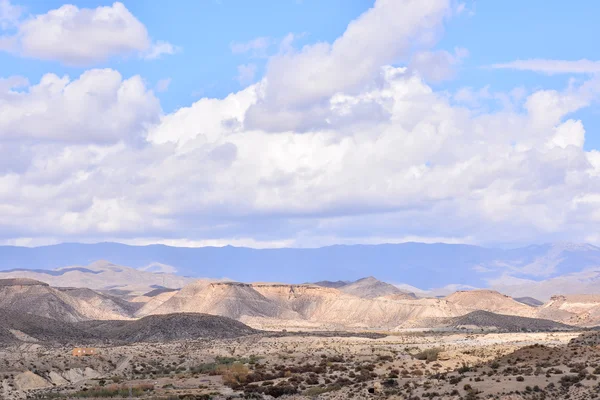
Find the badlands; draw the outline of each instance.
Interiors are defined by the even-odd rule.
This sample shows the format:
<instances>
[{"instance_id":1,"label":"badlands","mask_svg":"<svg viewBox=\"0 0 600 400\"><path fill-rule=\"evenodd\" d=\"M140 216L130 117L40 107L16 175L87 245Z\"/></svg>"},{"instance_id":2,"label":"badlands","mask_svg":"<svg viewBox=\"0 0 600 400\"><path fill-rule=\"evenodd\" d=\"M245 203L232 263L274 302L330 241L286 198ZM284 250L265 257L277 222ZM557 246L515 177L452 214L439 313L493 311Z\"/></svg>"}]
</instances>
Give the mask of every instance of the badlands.
<instances>
[{"instance_id":1,"label":"badlands","mask_svg":"<svg viewBox=\"0 0 600 400\"><path fill-rule=\"evenodd\" d=\"M427 296L369 277L352 282L338 281L295 284L196 279L147 272L103 262L53 273L22 270L1 273L0 292L0 399L29 399L129 398L152 399L233 399L237 398L338 399L594 399L600 391L596 376L600 374L600 334L594 329L600 322L600 297L596 295L555 295L543 303L534 298L514 298L489 289L458 291L445 296ZM73 357L73 348L94 348L94 356ZM91 276L89 288L85 286L87 274Z\"/></svg>"}]
</instances>

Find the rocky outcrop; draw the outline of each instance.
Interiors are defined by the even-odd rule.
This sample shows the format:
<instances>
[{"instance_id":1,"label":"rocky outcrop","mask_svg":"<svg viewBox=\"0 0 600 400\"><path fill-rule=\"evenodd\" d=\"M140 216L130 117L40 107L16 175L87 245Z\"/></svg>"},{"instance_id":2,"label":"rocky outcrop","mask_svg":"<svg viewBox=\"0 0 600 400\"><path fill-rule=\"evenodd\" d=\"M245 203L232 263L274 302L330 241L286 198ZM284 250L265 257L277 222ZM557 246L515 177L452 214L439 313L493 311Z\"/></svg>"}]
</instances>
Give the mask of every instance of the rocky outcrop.
<instances>
[{"instance_id":1,"label":"rocky outcrop","mask_svg":"<svg viewBox=\"0 0 600 400\"><path fill-rule=\"evenodd\" d=\"M536 308L519 302L510 297L493 290L473 290L471 291L458 291L444 298L448 301L453 304L465 314L469 312L481 310L500 314L527 317L536 317Z\"/></svg>"},{"instance_id":2,"label":"rocky outcrop","mask_svg":"<svg viewBox=\"0 0 600 400\"><path fill-rule=\"evenodd\" d=\"M393 328L411 321L432 318L440 318L457 316L463 313L458 307L443 299L426 298L422 299L402 299L381 297L373 298L363 298L345 293L337 289L310 285L269 284L265 283L247 284L243 283L198 281L184 288L154 309L150 309L150 301L137 315L152 314L168 314L176 312L199 312L225 316L246 321L278 321L277 326L286 320L293 324L304 321L312 326L335 326L383 328Z\"/></svg>"},{"instance_id":3,"label":"rocky outcrop","mask_svg":"<svg viewBox=\"0 0 600 400\"><path fill-rule=\"evenodd\" d=\"M14 380L17 388L22 391L27 391L31 390L48 388L53 386L50 382L38 375L30 371L26 371L15 376Z\"/></svg>"},{"instance_id":4,"label":"rocky outcrop","mask_svg":"<svg viewBox=\"0 0 600 400\"><path fill-rule=\"evenodd\" d=\"M548 302L538 309L538 315L541 317L563 322L569 324L588 326L592 326L600 324L600 295L554 295Z\"/></svg>"}]
</instances>

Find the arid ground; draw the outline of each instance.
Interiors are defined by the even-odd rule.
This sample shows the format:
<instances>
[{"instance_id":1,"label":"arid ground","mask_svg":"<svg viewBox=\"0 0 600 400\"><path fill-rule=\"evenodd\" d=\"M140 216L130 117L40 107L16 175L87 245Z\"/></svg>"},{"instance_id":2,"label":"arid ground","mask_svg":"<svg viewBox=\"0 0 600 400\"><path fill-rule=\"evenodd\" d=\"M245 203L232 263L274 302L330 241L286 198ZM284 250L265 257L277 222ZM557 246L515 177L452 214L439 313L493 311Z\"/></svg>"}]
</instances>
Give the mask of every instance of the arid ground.
<instances>
[{"instance_id":1,"label":"arid ground","mask_svg":"<svg viewBox=\"0 0 600 400\"><path fill-rule=\"evenodd\" d=\"M98 347L98 355L86 357L72 357L70 348L25 343L6 348L0 351L3 399L100 398L126 398L163 399L226 399L230 398L345 399L591 399L598 397L599 387L596 374L600 374L600 350L595 332L584 333L585 340L577 339L581 332L533 333L459 333L398 332L388 335L361 337L332 334L296 334L289 332L277 334L260 333L233 339L190 341Z\"/></svg>"}]
</instances>

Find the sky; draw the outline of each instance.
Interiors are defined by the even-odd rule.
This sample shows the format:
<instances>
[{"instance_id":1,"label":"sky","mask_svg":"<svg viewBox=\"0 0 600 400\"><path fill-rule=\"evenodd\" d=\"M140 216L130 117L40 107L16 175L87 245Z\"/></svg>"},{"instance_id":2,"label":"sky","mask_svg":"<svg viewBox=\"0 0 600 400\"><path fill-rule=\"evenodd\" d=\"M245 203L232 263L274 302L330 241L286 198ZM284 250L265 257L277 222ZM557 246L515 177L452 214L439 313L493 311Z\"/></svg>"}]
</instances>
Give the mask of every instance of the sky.
<instances>
[{"instance_id":1,"label":"sky","mask_svg":"<svg viewBox=\"0 0 600 400\"><path fill-rule=\"evenodd\" d=\"M334 0L288 0L274 1L208 0L184 2L103 1L0 0L0 244L33 246L64 242L116 241L133 244L161 243L179 246L317 247L335 244L422 242L464 243L503 247L562 241L600 244L600 49L595 42L600 33L596 18L600 5L592 1Z\"/></svg>"}]
</instances>

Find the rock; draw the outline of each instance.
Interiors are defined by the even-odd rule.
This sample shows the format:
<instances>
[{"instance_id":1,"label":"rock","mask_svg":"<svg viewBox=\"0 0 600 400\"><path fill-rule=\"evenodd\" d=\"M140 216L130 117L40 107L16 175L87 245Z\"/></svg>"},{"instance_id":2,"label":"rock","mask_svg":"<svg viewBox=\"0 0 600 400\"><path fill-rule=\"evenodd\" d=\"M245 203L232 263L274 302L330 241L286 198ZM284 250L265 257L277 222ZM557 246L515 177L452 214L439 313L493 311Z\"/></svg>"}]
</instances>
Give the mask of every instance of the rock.
<instances>
[{"instance_id":1,"label":"rock","mask_svg":"<svg viewBox=\"0 0 600 400\"><path fill-rule=\"evenodd\" d=\"M15 376L15 383L18 389L25 391L28 390L48 388L53 386L52 384L40 376L30 371L27 371L22 373Z\"/></svg>"},{"instance_id":2,"label":"rock","mask_svg":"<svg viewBox=\"0 0 600 400\"><path fill-rule=\"evenodd\" d=\"M382 393L382 386L380 382L375 382L372 387L368 388L368 393L373 394L378 394Z\"/></svg>"},{"instance_id":3,"label":"rock","mask_svg":"<svg viewBox=\"0 0 600 400\"><path fill-rule=\"evenodd\" d=\"M75 383L84 379L85 379L83 372L80 368L74 368L68 370L63 373L64 378L70 382Z\"/></svg>"},{"instance_id":4,"label":"rock","mask_svg":"<svg viewBox=\"0 0 600 400\"><path fill-rule=\"evenodd\" d=\"M84 375L86 379L91 379L98 378L102 375L100 373L89 367L86 367L84 371Z\"/></svg>"},{"instance_id":5,"label":"rock","mask_svg":"<svg viewBox=\"0 0 600 400\"><path fill-rule=\"evenodd\" d=\"M59 386L68 385L70 381L68 381L55 371L51 371L53 372L50 372L49 377L50 380L54 385Z\"/></svg>"},{"instance_id":6,"label":"rock","mask_svg":"<svg viewBox=\"0 0 600 400\"><path fill-rule=\"evenodd\" d=\"M86 367L84 371L80 368L74 368L64 372L63 376L72 383L75 383L82 380L98 378L102 375L100 373L89 367Z\"/></svg>"}]
</instances>

